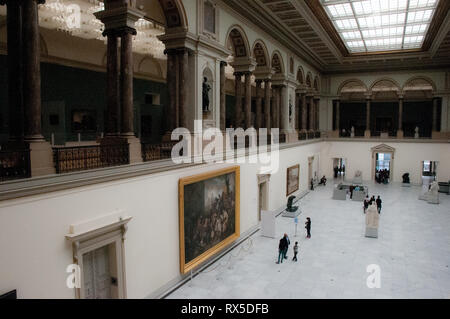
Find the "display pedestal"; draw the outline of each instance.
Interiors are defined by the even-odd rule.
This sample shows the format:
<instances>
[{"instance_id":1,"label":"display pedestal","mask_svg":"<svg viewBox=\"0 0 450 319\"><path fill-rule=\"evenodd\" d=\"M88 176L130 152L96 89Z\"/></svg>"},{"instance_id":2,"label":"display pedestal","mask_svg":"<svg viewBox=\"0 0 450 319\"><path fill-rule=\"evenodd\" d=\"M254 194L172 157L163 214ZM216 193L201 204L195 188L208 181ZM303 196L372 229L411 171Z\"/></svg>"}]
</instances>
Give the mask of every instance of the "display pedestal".
<instances>
[{"instance_id":1,"label":"display pedestal","mask_svg":"<svg viewBox=\"0 0 450 319\"><path fill-rule=\"evenodd\" d=\"M373 205L370 205L366 212L366 227L365 236L371 238L378 238L379 217L379 215L376 204L371 204Z\"/></svg>"},{"instance_id":2,"label":"display pedestal","mask_svg":"<svg viewBox=\"0 0 450 319\"><path fill-rule=\"evenodd\" d=\"M300 208L297 208L297 210L293 212L283 211L282 216L283 217L295 218L301 214L301 212Z\"/></svg>"},{"instance_id":3,"label":"display pedestal","mask_svg":"<svg viewBox=\"0 0 450 319\"><path fill-rule=\"evenodd\" d=\"M275 225L276 213L272 211L261 211L261 226L262 236L266 237L275 238L276 236L276 229Z\"/></svg>"}]
</instances>

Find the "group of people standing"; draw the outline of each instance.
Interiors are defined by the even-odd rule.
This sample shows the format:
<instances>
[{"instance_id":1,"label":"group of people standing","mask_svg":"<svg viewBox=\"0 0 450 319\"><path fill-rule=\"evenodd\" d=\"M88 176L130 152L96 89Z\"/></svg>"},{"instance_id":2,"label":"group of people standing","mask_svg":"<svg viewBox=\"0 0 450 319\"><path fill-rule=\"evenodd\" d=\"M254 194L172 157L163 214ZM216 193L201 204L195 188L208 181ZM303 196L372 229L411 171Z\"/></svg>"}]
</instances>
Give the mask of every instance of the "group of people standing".
<instances>
[{"instance_id":1,"label":"group of people standing","mask_svg":"<svg viewBox=\"0 0 450 319\"><path fill-rule=\"evenodd\" d=\"M339 174L340 175L346 176L345 175L345 165L342 165L342 167L335 166L334 169L334 178L337 178Z\"/></svg>"},{"instance_id":2,"label":"group of people standing","mask_svg":"<svg viewBox=\"0 0 450 319\"><path fill-rule=\"evenodd\" d=\"M382 201L379 195L376 200L374 195L369 200L369 196L367 195L364 201L364 214L365 214L369 206L373 204L375 202L377 206L378 213L381 214L382 202Z\"/></svg>"},{"instance_id":3,"label":"group of people standing","mask_svg":"<svg viewBox=\"0 0 450 319\"><path fill-rule=\"evenodd\" d=\"M290 242L288 235L285 233L283 237L280 239L279 244L278 259L277 264L283 263L283 259L288 259L287 253L289 248ZM307 234L306 238L311 238L311 221L310 217L307 217L307 220L305 224L305 228L307 232ZM294 256L292 260L293 261L297 262L298 261L297 257L299 249L298 242L295 242L295 244L293 248Z\"/></svg>"},{"instance_id":4,"label":"group of people standing","mask_svg":"<svg viewBox=\"0 0 450 319\"><path fill-rule=\"evenodd\" d=\"M375 179L377 183L384 184L388 184L389 182L390 175L390 171L386 169L381 169L383 170L377 170L375 175Z\"/></svg>"}]
</instances>

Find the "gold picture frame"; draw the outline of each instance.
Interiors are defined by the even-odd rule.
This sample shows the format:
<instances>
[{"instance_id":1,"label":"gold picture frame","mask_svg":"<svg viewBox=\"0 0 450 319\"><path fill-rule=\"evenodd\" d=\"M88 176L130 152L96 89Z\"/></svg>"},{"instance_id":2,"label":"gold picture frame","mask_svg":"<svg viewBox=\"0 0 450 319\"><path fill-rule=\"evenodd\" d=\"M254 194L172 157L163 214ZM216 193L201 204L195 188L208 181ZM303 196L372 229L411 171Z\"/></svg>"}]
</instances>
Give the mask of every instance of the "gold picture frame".
<instances>
[{"instance_id":1,"label":"gold picture frame","mask_svg":"<svg viewBox=\"0 0 450 319\"><path fill-rule=\"evenodd\" d=\"M300 172L300 165L298 164L287 168L286 183L286 197L299 190ZM296 183L292 184L292 182L295 178ZM295 171L297 171L297 177L295 177Z\"/></svg>"},{"instance_id":2,"label":"gold picture frame","mask_svg":"<svg viewBox=\"0 0 450 319\"><path fill-rule=\"evenodd\" d=\"M186 274L213 256L221 251L227 246L240 237L240 167L238 166L231 167L180 179L179 182L179 233L180 255L180 273ZM210 235L206 231L202 232L197 228L203 227L207 229L208 221L221 220L225 222L224 226L221 228L222 232L218 232L216 238L210 242L209 246L198 248L199 244L204 242L202 234ZM206 192L208 183L214 183L215 190L207 190L213 195L219 189L221 184L225 183L226 187L218 196L214 198L214 208L210 208L207 202L205 192ZM187 247L186 241L196 244L197 250L205 249L198 254L188 249L194 249L191 247ZM218 215L219 209L215 208L217 206L223 207L224 211L222 215ZM234 231L229 227L226 233L227 226L233 221ZM231 184L230 176L234 177L233 182L233 190L231 191ZM234 210L234 215L228 216L227 211ZM203 190L203 194L199 194L198 190L194 193L195 188ZM198 209L192 209L197 205L203 205ZM197 197L203 198L203 202L199 201ZM230 209L230 203L235 206ZM227 236L221 239L220 235ZM192 215L187 217L185 213ZM214 215L219 217L213 219Z\"/></svg>"}]
</instances>

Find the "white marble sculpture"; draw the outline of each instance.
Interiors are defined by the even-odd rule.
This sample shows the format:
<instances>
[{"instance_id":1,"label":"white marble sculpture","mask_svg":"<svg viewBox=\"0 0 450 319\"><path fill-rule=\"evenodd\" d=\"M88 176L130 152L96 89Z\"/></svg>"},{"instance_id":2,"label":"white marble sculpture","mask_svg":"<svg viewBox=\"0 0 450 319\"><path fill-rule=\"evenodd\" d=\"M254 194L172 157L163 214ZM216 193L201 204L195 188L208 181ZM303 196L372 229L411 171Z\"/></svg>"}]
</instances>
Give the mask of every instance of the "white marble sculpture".
<instances>
[{"instance_id":1,"label":"white marble sculpture","mask_svg":"<svg viewBox=\"0 0 450 319\"><path fill-rule=\"evenodd\" d=\"M366 211L366 231L365 236L367 237L374 238L378 238L379 217L379 215L376 204L374 202Z\"/></svg>"},{"instance_id":2,"label":"white marble sculpture","mask_svg":"<svg viewBox=\"0 0 450 319\"><path fill-rule=\"evenodd\" d=\"M415 130L415 136L414 136L417 140L419 137L419 127L416 127Z\"/></svg>"},{"instance_id":3,"label":"white marble sculpture","mask_svg":"<svg viewBox=\"0 0 450 319\"><path fill-rule=\"evenodd\" d=\"M355 174L354 178L353 183L358 184L362 184L363 180L362 179L362 172L359 170L358 169L355 173Z\"/></svg>"},{"instance_id":4,"label":"white marble sculpture","mask_svg":"<svg viewBox=\"0 0 450 319\"><path fill-rule=\"evenodd\" d=\"M434 183L433 181L429 187L428 184L424 184L423 187L422 192L419 196L419 200L424 200L431 204L439 204L439 187L438 182L434 181Z\"/></svg>"},{"instance_id":5,"label":"white marble sculpture","mask_svg":"<svg viewBox=\"0 0 450 319\"><path fill-rule=\"evenodd\" d=\"M355 137L355 129L353 125L351 128L351 136L352 138Z\"/></svg>"},{"instance_id":6,"label":"white marble sculpture","mask_svg":"<svg viewBox=\"0 0 450 319\"><path fill-rule=\"evenodd\" d=\"M439 186L437 181L435 181L431 184L429 192L428 193L427 199L428 203L433 204L439 204Z\"/></svg>"}]
</instances>

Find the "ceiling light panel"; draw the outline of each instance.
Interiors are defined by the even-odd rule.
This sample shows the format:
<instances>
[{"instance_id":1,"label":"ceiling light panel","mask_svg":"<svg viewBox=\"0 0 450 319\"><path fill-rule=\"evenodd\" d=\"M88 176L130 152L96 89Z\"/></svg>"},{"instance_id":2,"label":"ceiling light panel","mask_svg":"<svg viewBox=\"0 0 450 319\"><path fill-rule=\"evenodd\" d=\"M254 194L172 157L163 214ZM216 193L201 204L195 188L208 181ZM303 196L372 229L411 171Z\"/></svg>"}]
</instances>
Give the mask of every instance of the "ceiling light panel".
<instances>
[{"instance_id":1,"label":"ceiling light panel","mask_svg":"<svg viewBox=\"0 0 450 319\"><path fill-rule=\"evenodd\" d=\"M441 0L320 0L321 3L349 51L350 53L408 49L417 48L421 47L434 15L437 6Z\"/></svg>"}]
</instances>

